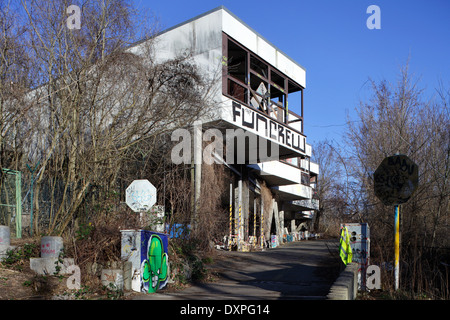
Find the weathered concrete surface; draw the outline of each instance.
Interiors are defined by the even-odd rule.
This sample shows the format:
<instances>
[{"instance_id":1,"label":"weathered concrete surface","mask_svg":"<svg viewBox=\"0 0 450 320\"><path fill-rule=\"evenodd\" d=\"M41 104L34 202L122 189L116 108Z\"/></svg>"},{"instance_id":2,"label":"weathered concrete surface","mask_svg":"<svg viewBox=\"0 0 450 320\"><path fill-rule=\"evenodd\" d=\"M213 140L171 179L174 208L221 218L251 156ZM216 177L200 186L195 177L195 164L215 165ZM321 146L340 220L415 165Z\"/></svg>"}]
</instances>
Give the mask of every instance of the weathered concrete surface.
<instances>
[{"instance_id":1,"label":"weathered concrete surface","mask_svg":"<svg viewBox=\"0 0 450 320\"><path fill-rule=\"evenodd\" d=\"M339 274L339 258L337 254L337 240L308 240L310 241L290 242L279 247L260 252L236 252L220 251L215 263L210 267L220 275L220 281L196 284L182 291L176 292L161 292L153 294L138 294L133 297L137 300L214 300L225 299L229 300L248 299L258 300L287 299L325 299L331 287Z\"/></svg>"},{"instance_id":2,"label":"weathered concrete surface","mask_svg":"<svg viewBox=\"0 0 450 320\"><path fill-rule=\"evenodd\" d=\"M349 263L345 268L336 280L332 287L331 286L330 291L327 297L330 300L355 300L357 295L358 287L358 267L359 267L357 263Z\"/></svg>"}]
</instances>

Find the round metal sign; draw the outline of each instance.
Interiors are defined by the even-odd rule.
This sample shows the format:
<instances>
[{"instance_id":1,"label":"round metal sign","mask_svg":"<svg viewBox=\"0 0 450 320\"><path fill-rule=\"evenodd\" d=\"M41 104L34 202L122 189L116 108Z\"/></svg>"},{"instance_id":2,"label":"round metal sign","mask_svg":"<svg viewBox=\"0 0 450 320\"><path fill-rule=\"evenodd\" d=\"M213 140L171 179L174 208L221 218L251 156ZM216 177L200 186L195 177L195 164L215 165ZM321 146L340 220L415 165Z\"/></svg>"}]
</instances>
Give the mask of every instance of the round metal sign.
<instances>
[{"instance_id":1,"label":"round metal sign","mask_svg":"<svg viewBox=\"0 0 450 320\"><path fill-rule=\"evenodd\" d=\"M418 183L418 166L405 155L394 155L384 159L374 173L374 191L376 196L386 205L397 205L407 202L413 193L417 189Z\"/></svg>"},{"instance_id":2,"label":"round metal sign","mask_svg":"<svg viewBox=\"0 0 450 320\"><path fill-rule=\"evenodd\" d=\"M144 179L142 180L135 180L130 184L126 190L126 204L135 212L140 212L149 210L156 202L157 193L156 189L148 180Z\"/></svg>"}]
</instances>

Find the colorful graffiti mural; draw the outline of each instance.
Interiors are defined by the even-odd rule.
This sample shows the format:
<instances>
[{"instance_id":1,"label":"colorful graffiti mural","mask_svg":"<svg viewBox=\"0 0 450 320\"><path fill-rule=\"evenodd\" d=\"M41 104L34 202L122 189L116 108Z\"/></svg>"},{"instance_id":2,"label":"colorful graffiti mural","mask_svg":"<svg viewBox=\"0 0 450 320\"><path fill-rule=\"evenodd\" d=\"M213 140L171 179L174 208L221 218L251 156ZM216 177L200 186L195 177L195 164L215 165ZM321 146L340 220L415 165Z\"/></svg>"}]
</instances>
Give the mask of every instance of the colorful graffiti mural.
<instances>
[{"instance_id":1,"label":"colorful graffiti mural","mask_svg":"<svg viewBox=\"0 0 450 320\"><path fill-rule=\"evenodd\" d=\"M164 236L166 244L158 234L150 234L149 240L141 239L143 247L145 247L145 241L147 244L147 249L142 248L141 255L142 259L141 270L141 290L149 293L153 293L162 288L167 284L168 278L168 265L167 242L167 236Z\"/></svg>"},{"instance_id":2,"label":"colorful graffiti mural","mask_svg":"<svg viewBox=\"0 0 450 320\"><path fill-rule=\"evenodd\" d=\"M167 286L169 269L168 252L168 235L151 231L143 230L121 230L122 238L121 256L122 260L131 262L131 289L135 291L140 291L149 293L153 293Z\"/></svg>"}]
</instances>

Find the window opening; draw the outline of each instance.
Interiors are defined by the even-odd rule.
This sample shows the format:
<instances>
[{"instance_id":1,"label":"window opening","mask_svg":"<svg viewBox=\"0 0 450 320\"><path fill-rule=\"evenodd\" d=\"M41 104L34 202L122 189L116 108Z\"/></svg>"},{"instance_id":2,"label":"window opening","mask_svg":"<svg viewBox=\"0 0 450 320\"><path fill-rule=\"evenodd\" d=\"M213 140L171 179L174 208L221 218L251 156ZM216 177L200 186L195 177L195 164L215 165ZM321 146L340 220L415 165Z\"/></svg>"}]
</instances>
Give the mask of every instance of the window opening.
<instances>
[{"instance_id":1,"label":"window opening","mask_svg":"<svg viewBox=\"0 0 450 320\"><path fill-rule=\"evenodd\" d=\"M236 82L230 79L228 79L227 90L229 94L238 100L244 103L247 103L247 95L248 97L247 89Z\"/></svg>"},{"instance_id":2,"label":"window opening","mask_svg":"<svg viewBox=\"0 0 450 320\"><path fill-rule=\"evenodd\" d=\"M281 73L276 69L224 34L224 48L226 51L223 63L226 68L223 86L224 93L239 101L260 111L300 132L303 132L303 88L295 82Z\"/></svg>"},{"instance_id":3,"label":"window opening","mask_svg":"<svg viewBox=\"0 0 450 320\"><path fill-rule=\"evenodd\" d=\"M250 80L251 96L250 102L253 107L262 111L267 112L268 85L268 83L261 78L251 72L250 76Z\"/></svg>"},{"instance_id":4,"label":"window opening","mask_svg":"<svg viewBox=\"0 0 450 320\"><path fill-rule=\"evenodd\" d=\"M273 71L271 71L271 81L277 88L278 89L282 91L285 91L285 78L281 76L277 73Z\"/></svg>"},{"instance_id":5,"label":"window opening","mask_svg":"<svg viewBox=\"0 0 450 320\"><path fill-rule=\"evenodd\" d=\"M285 98L285 94L276 87L272 85L270 88L270 93L271 109L273 109L269 111L273 112L273 117L275 117L278 121L285 122L285 113L284 115L285 103L286 99Z\"/></svg>"},{"instance_id":6,"label":"window opening","mask_svg":"<svg viewBox=\"0 0 450 320\"><path fill-rule=\"evenodd\" d=\"M250 58L250 68L255 72L261 76L267 79L268 79L268 65L264 63L253 55L251 55Z\"/></svg>"},{"instance_id":7,"label":"window opening","mask_svg":"<svg viewBox=\"0 0 450 320\"><path fill-rule=\"evenodd\" d=\"M228 75L229 75L238 80L244 84L247 84L247 52L239 46L232 41L228 40Z\"/></svg>"},{"instance_id":8,"label":"window opening","mask_svg":"<svg viewBox=\"0 0 450 320\"><path fill-rule=\"evenodd\" d=\"M289 110L294 112L300 116L303 117L302 110L303 112L302 101L302 88L291 81L288 81L288 104Z\"/></svg>"}]
</instances>

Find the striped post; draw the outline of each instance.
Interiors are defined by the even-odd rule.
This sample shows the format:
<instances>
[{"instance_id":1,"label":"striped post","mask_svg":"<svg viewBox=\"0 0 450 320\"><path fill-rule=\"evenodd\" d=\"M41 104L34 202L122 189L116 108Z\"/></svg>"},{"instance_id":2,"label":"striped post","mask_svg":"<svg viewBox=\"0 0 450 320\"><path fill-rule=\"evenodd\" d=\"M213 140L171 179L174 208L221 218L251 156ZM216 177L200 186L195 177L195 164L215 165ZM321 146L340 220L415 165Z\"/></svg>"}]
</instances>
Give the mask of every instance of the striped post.
<instances>
[{"instance_id":1,"label":"striped post","mask_svg":"<svg viewBox=\"0 0 450 320\"><path fill-rule=\"evenodd\" d=\"M238 247L238 251L241 251L241 216L242 198L242 182L241 178L238 182L238 204L239 208L238 217L237 243Z\"/></svg>"},{"instance_id":2,"label":"striped post","mask_svg":"<svg viewBox=\"0 0 450 320\"><path fill-rule=\"evenodd\" d=\"M229 224L229 233L228 246L231 251L232 239L232 205L233 199L232 197L233 185L234 184L230 183L230 196L229 213L229 219L230 217Z\"/></svg>"},{"instance_id":3,"label":"striped post","mask_svg":"<svg viewBox=\"0 0 450 320\"><path fill-rule=\"evenodd\" d=\"M261 217L260 221L261 225L261 232L260 236L261 240L260 239L261 248L264 248L264 207L263 198L261 195Z\"/></svg>"},{"instance_id":4,"label":"striped post","mask_svg":"<svg viewBox=\"0 0 450 320\"><path fill-rule=\"evenodd\" d=\"M395 205L395 240L394 238L395 244L395 290L398 290L399 286L399 245L400 241L399 232L399 224L400 218L399 205Z\"/></svg>"}]
</instances>

